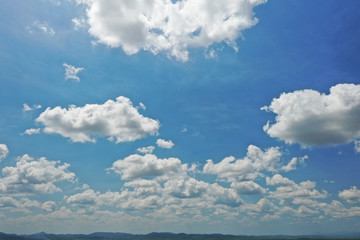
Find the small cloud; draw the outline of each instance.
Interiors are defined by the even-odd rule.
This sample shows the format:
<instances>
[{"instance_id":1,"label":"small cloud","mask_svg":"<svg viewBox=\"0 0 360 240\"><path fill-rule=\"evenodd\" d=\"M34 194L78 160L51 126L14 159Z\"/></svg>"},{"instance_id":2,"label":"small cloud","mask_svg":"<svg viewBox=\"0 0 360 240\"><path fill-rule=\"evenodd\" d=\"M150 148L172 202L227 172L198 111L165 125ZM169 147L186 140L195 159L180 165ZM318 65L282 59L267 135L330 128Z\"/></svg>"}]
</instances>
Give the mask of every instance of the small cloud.
<instances>
[{"instance_id":1,"label":"small cloud","mask_svg":"<svg viewBox=\"0 0 360 240\"><path fill-rule=\"evenodd\" d=\"M26 26L25 29L31 34L38 33L42 33L50 36L54 36L55 34L55 33L54 29L47 24L48 23L43 23L37 20L30 25L31 26Z\"/></svg>"},{"instance_id":2,"label":"small cloud","mask_svg":"<svg viewBox=\"0 0 360 240\"><path fill-rule=\"evenodd\" d=\"M73 18L72 21L74 24L74 30L78 31L79 30L82 28L85 28L87 25L87 23L85 19L83 18Z\"/></svg>"},{"instance_id":3,"label":"small cloud","mask_svg":"<svg viewBox=\"0 0 360 240\"><path fill-rule=\"evenodd\" d=\"M9 152L7 145L3 144L0 144L0 162L1 160L6 158Z\"/></svg>"},{"instance_id":4,"label":"small cloud","mask_svg":"<svg viewBox=\"0 0 360 240\"><path fill-rule=\"evenodd\" d=\"M78 82L80 81L80 78L76 75L81 71L85 69L81 67L78 68L72 65L70 65L66 63L63 64L63 65L65 68L65 80L72 79Z\"/></svg>"},{"instance_id":5,"label":"small cloud","mask_svg":"<svg viewBox=\"0 0 360 240\"><path fill-rule=\"evenodd\" d=\"M33 105L31 108L28 104L24 103L23 106L23 111L25 112L34 110L42 108L42 106L40 105Z\"/></svg>"},{"instance_id":6,"label":"small cloud","mask_svg":"<svg viewBox=\"0 0 360 240\"><path fill-rule=\"evenodd\" d=\"M150 154L154 151L155 147L153 146L149 146L147 147L138 148L137 150L138 152L146 154Z\"/></svg>"},{"instance_id":7,"label":"small cloud","mask_svg":"<svg viewBox=\"0 0 360 240\"><path fill-rule=\"evenodd\" d=\"M333 180L324 180L325 183L331 183L332 184L336 182Z\"/></svg>"},{"instance_id":8,"label":"small cloud","mask_svg":"<svg viewBox=\"0 0 360 240\"><path fill-rule=\"evenodd\" d=\"M157 145L161 148L165 148L170 149L175 145L171 140L167 141L162 139L158 139L156 142Z\"/></svg>"},{"instance_id":9,"label":"small cloud","mask_svg":"<svg viewBox=\"0 0 360 240\"><path fill-rule=\"evenodd\" d=\"M189 130L185 127L183 128L182 128L181 132L183 133L188 131Z\"/></svg>"},{"instance_id":10,"label":"small cloud","mask_svg":"<svg viewBox=\"0 0 360 240\"><path fill-rule=\"evenodd\" d=\"M140 102L138 107L137 108L137 109L141 108L140 109L146 110L146 106L142 103Z\"/></svg>"},{"instance_id":11,"label":"small cloud","mask_svg":"<svg viewBox=\"0 0 360 240\"><path fill-rule=\"evenodd\" d=\"M25 132L21 134L24 135L28 135L39 134L40 132L40 128L34 129L36 128L32 128L25 130Z\"/></svg>"},{"instance_id":12,"label":"small cloud","mask_svg":"<svg viewBox=\"0 0 360 240\"><path fill-rule=\"evenodd\" d=\"M360 140L356 140L355 142L354 140L354 150L358 153L360 153Z\"/></svg>"}]
</instances>

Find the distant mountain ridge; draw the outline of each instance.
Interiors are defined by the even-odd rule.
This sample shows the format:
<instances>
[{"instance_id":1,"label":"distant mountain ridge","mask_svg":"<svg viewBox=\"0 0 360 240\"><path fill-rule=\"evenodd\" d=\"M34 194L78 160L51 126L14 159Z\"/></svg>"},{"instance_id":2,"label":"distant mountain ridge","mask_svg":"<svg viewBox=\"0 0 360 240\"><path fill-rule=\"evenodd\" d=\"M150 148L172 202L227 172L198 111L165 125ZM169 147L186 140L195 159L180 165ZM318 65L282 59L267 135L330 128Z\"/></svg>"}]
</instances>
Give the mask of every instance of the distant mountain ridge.
<instances>
[{"instance_id":1,"label":"distant mountain ridge","mask_svg":"<svg viewBox=\"0 0 360 240\"><path fill-rule=\"evenodd\" d=\"M360 239L360 232L356 233L343 233L324 235L265 235L261 236L243 235L212 234L192 234L180 233L158 232L154 232L147 234L131 234L127 233L105 232L96 232L89 234L50 234L43 232L27 235L8 234L0 232L0 240L76 240L107 240L105 239L113 240L234 240L257 239Z\"/></svg>"}]
</instances>

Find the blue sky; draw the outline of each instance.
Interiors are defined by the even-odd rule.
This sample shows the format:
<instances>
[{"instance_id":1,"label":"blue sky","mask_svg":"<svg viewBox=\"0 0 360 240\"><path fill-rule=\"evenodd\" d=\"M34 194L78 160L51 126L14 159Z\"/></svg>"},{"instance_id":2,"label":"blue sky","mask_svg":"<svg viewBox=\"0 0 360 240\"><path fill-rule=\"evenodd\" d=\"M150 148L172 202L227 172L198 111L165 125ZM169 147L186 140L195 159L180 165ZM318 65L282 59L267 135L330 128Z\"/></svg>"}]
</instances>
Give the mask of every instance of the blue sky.
<instances>
[{"instance_id":1,"label":"blue sky","mask_svg":"<svg viewBox=\"0 0 360 240\"><path fill-rule=\"evenodd\" d=\"M141 233L164 231L193 233L268 234L308 234L358 231L360 219L360 92L359 69L360 3L356 1L276 1L227 0L221 3L208 0L154 1L44 0L28 1L3 1L0 11L0 170L0 231L10 233L32 233L42 231L57 233L87 233L98 231Z\"/></svg>"}]
</instances>

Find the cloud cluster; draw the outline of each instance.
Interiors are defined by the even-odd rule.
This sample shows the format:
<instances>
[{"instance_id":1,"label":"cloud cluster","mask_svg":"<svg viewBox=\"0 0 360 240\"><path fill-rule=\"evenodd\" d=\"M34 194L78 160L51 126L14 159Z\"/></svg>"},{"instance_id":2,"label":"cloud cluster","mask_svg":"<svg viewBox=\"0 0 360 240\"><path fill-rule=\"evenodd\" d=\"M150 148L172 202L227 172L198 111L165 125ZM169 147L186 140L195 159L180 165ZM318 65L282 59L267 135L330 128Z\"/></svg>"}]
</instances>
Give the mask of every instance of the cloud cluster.
<instances>
[{"instance_id":1,"label":"cloud cluster","mask_svg":"<svg viewBox=\"0 0 360 240\"><path fill-rule=\"evenodd\" d=\"M0 144L0 161L6 158L9 152L7 145L3 144Z\"/></svg>"},{"instance_id":2,"label":"cloud cluster","mask_svg":"<svg viewBox=\"0 0 360 240\"><path fill-rule=\"evenodd\" d=\"M162 139L158 139L156 142L156 143L158 146L158 147L162 148L171 149L175 144L170 140L167 141Z\"/></svg>"},{"instance_id":3,"label":"cloud cluster","mask_svg":"<svg viewBox=\"0 0 360 240\"><path fill-rule=\"evenodd\" d=\"M148 134L153 135L157 133L160 126L159 121L142 116L127 97L117 97L116 101L110 100L101 105L97 104L87 104L83 107L69 106L68 109L58 106L52 109L48 107L35 121L41 123L45 126L44 132L50 134L56 133L64 137L70 138L74 142L95 142L95 137L108 137L108 139L117 143L124 142L130 142L144 137Z\"/></svg>"},{"instance_id":4,"label":"cloud cluster","mask_svg":"<svg viewBox=\"0 0 360 240\"><path fill-rule=\"evenodd\" d=\"M314 90L303 90L290 93L284 93L278 98L274 98L270 105L262 108L264 110L273 112L277 115L274 124L267 123L263 128L271 137L275 137L285 141L287 143L299 143L305 146L314 145L341 144L350 142L360 137L360 85L350 84L339 84L330 88L330 93L327 95Z\"/></svg>"},{"instance_id":5,"label":"cloud cluster","mask_svg":"<svg viewBox=\"0 0 360 240\"><path fill-rule=\"evenodd\" d=\"M69 164L59 165L60 161L50 161L43 157L36 160L28 155L26 154L17 159L16 166L14 167L6 167L2 169L2 176L0 179L0 193L5 194L46 194L61 191L61 189L56 186L55 183L63 181L73 181L76 175L68 170Z\"/></svg>"},{"instance_id":6,"label":"cloud cluster","mask_svg":"<svg viewBox=\"0 0 360 240\"><path fill-rule=\"evenodd\" d=\"M85 69L81 67L78 67L78 68L72 65L66 64L68 63L63 63L63 65L65 68L65 80L72 79L78 82L80 81L80 78L76 75L81 71Z\"/></svg>"},{"instance_id":7,"label":"cloud cluster","mask_svg":"<svg viewBox=\"0 0 360 240\"><path fill-rule=\"evenodd\" d=\"M265 0L225 0L220 2L209 0L182 0L174 2L170 0L135 0L131 1L119 0L91 0L87 1L77 1L78 4L87 4L87 22L89 26L89 32L100 43L113 48L121 47L127 55L134 54L141 50L149 51L155 54L161 51L165 52L170 56L182 61L188 61L188 49L200 47L207 48L216 43L224 42L228 45L236 48L236 39L241 35L242 31L255 25L259 21L254 17L253 8L267 1Z\"/></svg>"}]
</instances>

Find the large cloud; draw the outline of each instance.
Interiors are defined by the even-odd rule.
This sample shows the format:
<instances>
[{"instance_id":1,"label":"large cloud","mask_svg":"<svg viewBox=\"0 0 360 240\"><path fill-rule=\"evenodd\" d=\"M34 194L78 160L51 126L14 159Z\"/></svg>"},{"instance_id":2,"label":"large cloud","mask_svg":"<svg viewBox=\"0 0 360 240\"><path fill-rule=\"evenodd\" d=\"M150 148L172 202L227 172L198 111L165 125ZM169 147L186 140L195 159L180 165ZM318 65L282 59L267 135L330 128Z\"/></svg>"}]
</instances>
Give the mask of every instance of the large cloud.
<instances>
[{"instance_id":1,"label":"large cloud","mask_svg":"<svg viewBox=\"0 0 360 240\"><path fill-rule=\"evenodd\" d=\"M109 137L109 140L113 140L117 143L133 141L145 137L147 133L152 135L156 134L160 126L159 121L145 117L139 113L137 109L133 106L131 101L125 97L118 97L116 101L110 100L101 105L97 104L87 104L83 107L69 106L69 109L64 108L64 109L59 106L52 109L48 107L36 120L36 122L41 123L45 126L44 131L46 133L56 133L69 138L74 142L86 142L88 141L95 142L95 139L91 136L105 136Z\"/></svg>"},{"instance_id":2,"label":"large cloud","mask_svg":"<svg viewBox=\"0 0 360 240\"><path fill-rule=\"evenodd\" d=\"M91 0L89 1L76 1L79 3L83 3L87 4L87 21L90 27L88 32L96 38L99 43L112 47L121 47L126 54L134 54L143 49L151 52L155 54L161 51L165 51L168 55L180 60L184 61L188 60L188 48L201 47L208 47L215 43L224 42L230 46L236 47L235 40L240 36L242 31L255 25L258 20L254 17L253 8L262 3L266 2L266 0L225 0L221 1L203 0L181 0L174 3L170 0L135 0L131 1L121 0Z\"/></svg>"},{"instance_id":3,"label":"large cloud","mask_svg":"<svg viewBox=\"0 0 360 240\"><path fill-rule=\"evenodd\" d=\"M2 176L0 179L0 193L15 194L43 194L61 191L61 189L56 186L55 183L63 181L73 181L75 177L74 173L68 171L69 164L59 165L60 161L50 161L43 157L36 160L28 155L24 155L18 158L15 167L6 167L2 169Z\"/></svg>"},{"instance_id":4,"label":"large cloud","mask_svg":"<svg viewBox=\"0 0 360 240\"><path fill-rule=\"evenodd\" d=\"M0 161L5 158L6 158L7 154L8 156L9 151L7 145L3 144L0 144Z\"/></svg>"},{"instance_id":5,"label":"large cloud","mask_svg":"<svg viewBox=\"0 0 360 240\"><path fill-rule=\"evenodd\" d=\"M360 137L360 85L350 84L339 84L330 88L330 92L328 95L320 93L314 90L303 90L290 93L284 93L278 98L274 98L271 104L262 108L262 109L273 112L277 114L275 123L271 125L269 122L264 126L264 130L272 137L276 137L290 144L296 142L306 146L309 145L343 144L354 140Z\"/></svg>"}]
</instances>

